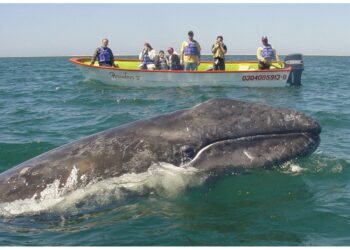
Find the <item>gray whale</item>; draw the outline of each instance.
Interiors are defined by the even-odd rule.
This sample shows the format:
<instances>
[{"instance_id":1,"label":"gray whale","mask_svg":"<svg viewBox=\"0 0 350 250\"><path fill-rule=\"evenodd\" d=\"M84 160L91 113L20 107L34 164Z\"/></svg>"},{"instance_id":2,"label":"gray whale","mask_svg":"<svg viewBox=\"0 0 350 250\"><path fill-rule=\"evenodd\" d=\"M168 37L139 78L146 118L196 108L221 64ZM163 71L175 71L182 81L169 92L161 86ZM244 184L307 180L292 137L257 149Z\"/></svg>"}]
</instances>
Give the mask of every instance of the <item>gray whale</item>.
<instances>
[{"instance_id":1,"label":"gray whale","mask_svg":"<svg viewBox=\"0 0 350 250\"><path fill-rule=\"evenodd\" d=\"M290 109L276 108L264 105L226 99L212 99L189 109L182 110L148 119L141 120L101 132L62 146L40 155L0 174L0 203L13 201L21 199L39 199L46 187L58 180L60 186L69 187L71 191L78 188L82 188L89 183L113 177L117 177L127 173L143 173L154 163L165 162L181 167L193 167L201 171L215 171L234 167L251 168L268 167L285 162L293 158L310 154L316 149L320 141L319 136L321 128L317 122L301 113ZM71 183L71 176L73 170L76 176L75 183Z\"/></svg>"}]
</instances>

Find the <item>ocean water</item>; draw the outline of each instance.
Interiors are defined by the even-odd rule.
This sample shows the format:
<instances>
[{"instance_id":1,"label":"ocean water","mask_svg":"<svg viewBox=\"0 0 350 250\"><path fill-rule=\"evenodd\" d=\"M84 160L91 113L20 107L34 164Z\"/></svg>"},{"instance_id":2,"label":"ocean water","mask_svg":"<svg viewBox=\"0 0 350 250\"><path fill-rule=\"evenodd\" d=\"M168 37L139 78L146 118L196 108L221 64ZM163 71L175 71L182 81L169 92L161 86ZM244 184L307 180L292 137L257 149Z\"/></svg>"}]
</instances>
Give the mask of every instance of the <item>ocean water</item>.
<instances>
[{"instance_id":1,"label":"ocean water","mask_svg":"<svg viewBox=\"0 0 350 250\"><path fill-rule=\"evenodd\" d=\"M9 208L0 207L0 245L37 245L152 246L156 245L175 246L208 246L315 245L350 245L350 76L349 71L350 57L316 57L306 56L303 77L303 86L278 88L195 87L177 88L143 88L111 87L92 81L86 81L79 71L63 57L51 58L0 58L0 172L4 171L22 162L56 147L103 130L140 119L190 107L214 97L223 97L295 109L303 112L318 120L322 127L320 147L311 156L294 160L270 170L253 170L237 174L227 174L210 178L197 174L194 169L184 170L165 164L153 165L150 170L142 175L131 175L118 179L110 180L85 190L80 190L62 200L55 200L51 196L43 203L18 203ZM17 216L7 216L6 209L17 212ZM247 55L227 59L254 59Z\"/></svg>"}]
</instances>

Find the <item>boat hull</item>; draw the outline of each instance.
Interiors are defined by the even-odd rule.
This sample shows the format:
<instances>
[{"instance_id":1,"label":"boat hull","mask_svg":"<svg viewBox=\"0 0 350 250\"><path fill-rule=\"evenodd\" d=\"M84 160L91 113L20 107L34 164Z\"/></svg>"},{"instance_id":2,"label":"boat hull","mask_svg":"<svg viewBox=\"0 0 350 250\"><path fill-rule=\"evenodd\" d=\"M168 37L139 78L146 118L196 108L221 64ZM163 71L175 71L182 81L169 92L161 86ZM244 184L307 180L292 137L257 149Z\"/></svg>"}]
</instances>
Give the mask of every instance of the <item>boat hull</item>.
<instances>
[{"instance_id":1,"label":"boat hull","mask_svg":"<svg viewBox=\"0 0 350 250\"><path fill-rule=\"evenodd\" d=\"M118 68L91 66L84 64L76 64L87 79L95 80L109 85L135 87L174 87L197 86L226 86L249 87L285 87L287 80L290 73L290 69L272 70L257 70L235 71L194 71L190 72L186 71L164 71L158 70L154 71L144 70L131 70Z\"/></svg>"}]
</instances>

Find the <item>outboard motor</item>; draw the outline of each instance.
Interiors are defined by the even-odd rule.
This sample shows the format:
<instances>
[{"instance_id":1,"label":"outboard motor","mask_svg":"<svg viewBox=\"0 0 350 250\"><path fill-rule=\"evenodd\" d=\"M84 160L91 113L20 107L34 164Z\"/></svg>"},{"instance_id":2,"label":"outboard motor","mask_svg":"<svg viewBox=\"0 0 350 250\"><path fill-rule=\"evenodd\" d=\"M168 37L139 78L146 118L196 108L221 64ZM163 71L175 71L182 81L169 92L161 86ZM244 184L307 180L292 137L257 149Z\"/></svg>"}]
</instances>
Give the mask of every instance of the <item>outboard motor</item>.
<instances>
[{"instance_id":1,"label":"outboard motor","mask_svg":"<svg viewBox=\"0 0 350 250\"><path fill-rule=\"evenodd\" d=\"M287 83L291 84L292 85L301 85L301 76L304 69L303 59L303 55L301 54L291 54L286 56L284 61L286 69L288 67L292 67L292 70L287 81Z\"/></svg>"}]
</instances>

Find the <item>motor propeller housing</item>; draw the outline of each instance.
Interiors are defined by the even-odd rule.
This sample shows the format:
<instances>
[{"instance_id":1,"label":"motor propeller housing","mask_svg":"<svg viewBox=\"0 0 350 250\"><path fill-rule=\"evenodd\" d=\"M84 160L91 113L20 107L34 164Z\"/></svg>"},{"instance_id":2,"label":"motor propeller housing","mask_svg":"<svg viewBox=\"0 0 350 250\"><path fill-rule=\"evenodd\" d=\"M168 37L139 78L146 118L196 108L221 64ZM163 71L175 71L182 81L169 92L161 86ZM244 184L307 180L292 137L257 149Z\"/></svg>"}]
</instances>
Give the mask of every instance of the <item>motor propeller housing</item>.
<instances>
[{"instance_id":1,"label":"motor propeller housing","mask_svg":"<svg viewBox=\"0 0 350 250\"><path fill-rule=\"evenodd\" d=\"M304 69L303 56L302 54L289 54L284 58L285 67L292 67L292 70L287 81L287 83L291 84L292 85L301 85L301 76Z\"/></svg>"}]
</instances>

